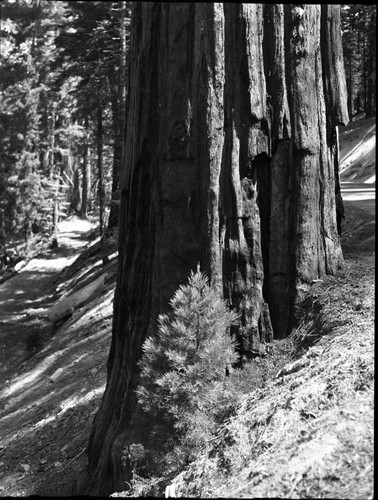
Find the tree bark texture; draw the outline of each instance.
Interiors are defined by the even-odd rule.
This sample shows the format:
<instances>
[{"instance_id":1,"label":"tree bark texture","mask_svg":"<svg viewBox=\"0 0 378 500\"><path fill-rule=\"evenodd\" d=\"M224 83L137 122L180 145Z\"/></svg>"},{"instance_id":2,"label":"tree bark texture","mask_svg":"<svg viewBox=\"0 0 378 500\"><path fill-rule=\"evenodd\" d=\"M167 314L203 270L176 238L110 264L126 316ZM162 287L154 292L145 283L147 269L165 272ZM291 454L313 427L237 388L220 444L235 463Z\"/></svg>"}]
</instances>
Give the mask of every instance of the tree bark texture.
<instances>
[{"instance_id":1,"label":"tree bark texture","mask_svg":"<svg viewBox=\"0 0 378 500\"><path fill-rule=\"evenodd\" d=\"M119 267L115 297L112 341L108 362L108 383L89 443L89 491L104 495L124 486L125 477L118 477L111 459L115 449L131 442L129 425L136 401L134 390L138 382L137 364L145 338L156 333L158 315L167 311L169 299L199 262L212 281L223 286L224 298L241 314L241 325L237 333L242 354L260 353L266 342L286 336L295 322L296 309L308 284L323 274L336 272L342 264L342 254L336 224L335 191L335 128L347 119L338 7L313 5L178 3L142 3L133 5L125 163L121 181L121 212L119 242Z\"/></svg>"}]
</instances>

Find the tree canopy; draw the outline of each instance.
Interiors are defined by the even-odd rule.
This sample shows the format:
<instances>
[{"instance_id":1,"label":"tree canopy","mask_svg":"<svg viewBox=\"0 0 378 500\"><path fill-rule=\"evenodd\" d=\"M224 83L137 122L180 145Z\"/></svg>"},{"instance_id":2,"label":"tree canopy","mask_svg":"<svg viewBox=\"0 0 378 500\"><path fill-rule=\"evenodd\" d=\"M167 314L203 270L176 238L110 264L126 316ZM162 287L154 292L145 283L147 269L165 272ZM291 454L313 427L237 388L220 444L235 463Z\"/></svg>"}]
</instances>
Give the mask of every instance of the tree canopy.
<instances>
[{"instance_id":1,"label":"tree canopy","mask_svg":"<svg viewBox=\"0 0 378 500\"><path fill-rule=\"evenodd\" d=\"M119 179L124 148L126 83L131 9L129 2L20 0L5 0L1 3L0 104L0 236L3 242L16 233L27 240L33 230L52 232L57 219L69 210L86 215L89 209L101 206L101 222L104 227L108 224L113 233L117 228L119 207ZM350 116L363 112L369 116L375 113L376 91L376 6L368 4L343 4L341 8L343 49L348 93L348 107ZM99 105L101 107L102 137L98 136Z\"/></svg>"},{"instance_id":2,"label":"tree canopy","mask_svg":"<svg viewBox=\"0 0 378 500\"><path fill-rule=\"evenodd\" d=\"M1 3L0 106L0 135L1 139L0 168L0 235L3 242L15 235L23 236L26 242L33 231L53 232L58 217L66 215L68 211L85 214L91 206L102 205L102 224L105 224L112 192L117 190L124 132L125 82L130 6L125 2L99 2L23 0L15 2L7 0ZM101 103L103 127L101 162L98 162L98 147L97 127L99 102ZM101 170L97 173L95 165ZM117 219L111 223L117 225Z\"/></svg>"},{"instance_id":3,"label":"tree canopy","mask_svg":"<svg viewBox=\"0 0 378 500\"><path fill-rule=\"evenodd\" d=\"M344 4L341 8L343 48L348 92L348 106L351 117L355 114L364 113L368 116L373 116L375 113L376 99L376 5L370 4Z\"/></svg>"}]
</instances>

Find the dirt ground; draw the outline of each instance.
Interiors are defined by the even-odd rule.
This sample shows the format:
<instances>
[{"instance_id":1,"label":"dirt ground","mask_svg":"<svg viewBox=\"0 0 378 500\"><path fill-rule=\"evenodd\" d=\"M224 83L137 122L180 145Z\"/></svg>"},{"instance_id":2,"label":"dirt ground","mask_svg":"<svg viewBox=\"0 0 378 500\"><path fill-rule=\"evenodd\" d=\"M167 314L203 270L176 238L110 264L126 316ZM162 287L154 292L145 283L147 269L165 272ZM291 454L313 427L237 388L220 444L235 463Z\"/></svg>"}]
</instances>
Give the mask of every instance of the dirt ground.
<instances>
[{"instance_id":1,"label":"dirt ground","mask_svg":"<svg viewBox=\"0 0 378 500\"><path fill-rule=\"evenodd\" d=\"M109 265L113 274L102 291L83 306L75 310L69 319L57 325L47 319L49 308L73 289L77 290L81 281L88 283L102 268L102 259L97 254L73 267L69 267L87 246L92 223L76 219L68 219L60 225L58 248L30 261L17 275L0 285L0 496L59 495L71 495L78 475L85 470L87 444L94 416L100 404L106 381L106 364L111 337L112 305L115 283L116 258ZM355 356L360 357L362 377L367 361L373 362L372 341L364 339L364 323L374 304L375 248L375 209L360 206L351 199L345 202L346 216L343 246L346 259L346 271L319 284L319 293L327 294L332 287L340 299L337 305L343 315L352 308L358 316L356 331L362 334L360 343L350 341L350 346ZM348 410L362 430L357 432L352 420L347 430L364 436L371 434L372 395L359 392L361 406L356 411ZM236 475L230 486L218 484L217 496L233 492L238 496L249 496L251 479ZM319 426L318 440L313 444L319 452L326 439L328 447L339 437L336 424L339 417L335 412L323 432ZM311 482L305 482L294 474L288 489L279 490L281 494L292 498L302 483L302 491L310 491ZM334 347L331 357L327 356L327 363L336 363L338 353L345 352L345 337L333 338ZM305 465L300 456L312 451L304 447L304 439L292 449L291 462ZM305 418L316 421L317 410L314 406ZM257 493L266 493L267 482L262 481ZM311 383L310 368L304 367L303 373ZM312 492L321 498L322 482L315 482L321 490ZM329 317L337 313L330 308L327 313ZM277 394L283 393L286 385L282 385ZM266 466L269 470L268 465L260 458L261 467ZM296 374L287 384L295 383ZM328 303L332 305L333 299L329 296Z\"/></svg>"},{"instance_id":2,"label":"dirt ground","mask_svg":"<svg viewBox=\"0 0 378 500\"><path fill-rule=\"evenodd\" d=\"M106 380L106 363L110 340L114 280L100 295L83 307L75 311L69 320L60 325L53 324L46 319L48 308L65 292L65 286L72 286L72 279L65 279L64 268L72 264L88 243L87 237L92 227L91 223L77 219L69 219L60 224L59 247L38 258L32 259L20 273L0 286L0 340L1 358L0 425L1 429L0 452L0 496L57 495L70 495L77 473L86 463L85 453L92 421L100 403ZM82 266L81 273L98 268L102 265L101 259L92 260L88 266Z\"/></svg>"},{"instance_id":3,"label":"dirt ground","mask_svg":"<svg viewBox=\"0 0 378 500\"><path fill-rule=\"evenodd\" d=\"M72 286L74 278L64 271L64 266L71 264L87 244L86 237L91 226L73 219L61 226L60 246L55 252L51 251L42 258L34 259L16 276L0 286L0 337L1 359L0 424L1 430L0 453L0 496L57 495L71 495L77 475L85 469L87 443L93 419L99 406L106 382L106 362L110 341L114 280L100 295L73 313L72 317L61 325L52 326L46 319L46 313L56 299ZM348 266L355 258L368 260L364 265L374 277L374 257L375 223L371 214L355 208L346 201L347 215L345 238ZM366 301L366 276L357 274L353 288L353 300ZM81 274L100 267L103 262L98 257L81 268Z\"/></svg>"}]
</instances>

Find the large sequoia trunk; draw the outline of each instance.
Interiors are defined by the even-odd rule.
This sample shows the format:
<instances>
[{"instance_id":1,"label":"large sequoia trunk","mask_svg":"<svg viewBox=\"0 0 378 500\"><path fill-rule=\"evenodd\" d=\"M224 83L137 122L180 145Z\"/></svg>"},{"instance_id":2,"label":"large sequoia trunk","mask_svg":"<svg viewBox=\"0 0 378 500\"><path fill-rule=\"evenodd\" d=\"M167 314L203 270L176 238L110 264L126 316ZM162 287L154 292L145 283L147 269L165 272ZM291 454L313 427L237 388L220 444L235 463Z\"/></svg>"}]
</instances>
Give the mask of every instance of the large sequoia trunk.
<instances>
[{"instance_id":1,"label":"large sequoia trunk","mask_svg":"<svg viewBox=\"0 0 378 500\"><path fill-rule=\"evenodd\" d=\"M108 381L101 407L96 417L89 445L88 492L106 494L123 487L127 476L120 473L115 462L117 450L130 443L130 422L136 402L135 389L138 382L137 364L144 339L157 331L157 315L166 311L172 294L199 262L213 283L221 283L229 305L240 312L242 320L238 333L241 354L248 356L264 351L264 343L286 336L295 322L296 310L306 286L324 273L334 273L342 264L342 254L336 225L335 186L337 125L347 121L338 6L257 4L165 3L136 3L133 7L125 165L121 185L121 216L119 240L119 267L115 299L112 342L108 362Z\"/></svg>"}]
</instances>

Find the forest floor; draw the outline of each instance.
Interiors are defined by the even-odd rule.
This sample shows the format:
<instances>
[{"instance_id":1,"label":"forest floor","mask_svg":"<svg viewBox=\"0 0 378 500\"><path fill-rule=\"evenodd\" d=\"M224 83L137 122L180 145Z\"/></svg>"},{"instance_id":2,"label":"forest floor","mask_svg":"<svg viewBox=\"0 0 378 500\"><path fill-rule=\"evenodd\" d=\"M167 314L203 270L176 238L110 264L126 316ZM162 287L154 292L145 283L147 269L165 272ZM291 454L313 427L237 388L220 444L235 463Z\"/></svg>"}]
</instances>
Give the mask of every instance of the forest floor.
<instances>
[{"instance_id":1,"label":"forest floor","mask_svg":"<svg viewBox=\"0 0 378 500\"><path fill-rule=\"evenodd\" d=\"M17 275L0 285L0 429L0 496L57 495L70 495L77 471L86 464L85 452L93 419L99 405L106 381L106 362L110 342L112 307L115 279L114 271L109 283L87 303L73 312L70 318L59 325L48 320L48 313L52 306L78 288L78 283L90 281L103 271L101 255L96 254L75 266L74 262L88 246L88 239L94 226L89 222L72 217L59 224L58 248L31 260ZM114 259L106 267L116 267Z\"/></svg>"},{"instance_id":2,"label":"forest floor","mask_svg":"<svg viewBox=\"0 0 378 500\"><path fill-rule=\"evenodd\" d=\"M336 276L324 277L313 284L304 305L302 324L289 338L275 343L270 360L256 361L256 366L270 363L274 375L266 381L266 386L246 395L238 412L214 443L211 456L203 455L184 473L174 480L177 496L323 498L373 498L374 287L375 277L375 210L371 203L361 207L351 199L346 199L345 231L342 238L346 267ZM91 252L97 242L88 242L94 224L78 219L69 219L60 224L59 247L31 260L18 274L0 285L0 496L72 495L77 477L85 470L87 444L94 416L99 407L106 382L106 364L111 336L112 307L117 259L114 252L104 266L100 252ZM84 304L70 311L69 317L55 324L49 315L53 308L90 283L96 283L100 275L107 275L97 290ZM219 455L227 458L228 469L220 466Z\"/></svg>"}]
</instances>

